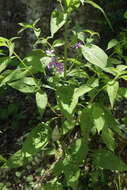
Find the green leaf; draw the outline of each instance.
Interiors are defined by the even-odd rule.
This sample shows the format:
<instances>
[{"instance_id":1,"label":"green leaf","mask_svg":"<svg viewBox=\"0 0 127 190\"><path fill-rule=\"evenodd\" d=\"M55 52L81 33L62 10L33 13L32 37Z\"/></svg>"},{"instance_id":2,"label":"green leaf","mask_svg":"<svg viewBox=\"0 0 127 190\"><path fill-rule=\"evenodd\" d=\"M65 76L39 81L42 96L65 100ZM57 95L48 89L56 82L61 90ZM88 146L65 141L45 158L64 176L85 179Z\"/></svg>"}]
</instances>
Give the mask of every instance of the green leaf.
<instances>
[{"instance_id":1,"label":"green leaf","mask_svg":"<svg viewBox=\"0 0 127 190\"><path fill-rule=\"evenodd\" d=\"M115 39L113 39L109 41L107 49L108 50L114 47L118 44L118 41Z\"/></svg>"},{"instance_id":2,"label":"green leaf","mask_svg":"<svg viewBox=\"0 0 127 190\"><path fill-rule=\"evenodd\" d=\"M108 18L106 14L102 8L97 4L94 2L90 0L86 0L83 2L91 5L95 8L101 11L105 18L111 29L113 30L112 26L109 19Z\"/></svg>"},{"instance_id":3,"label":"green leaf","mask_svg":"<svg viewBox=\"0 0 127 190\"><path fill-rule=\"evenodd\" d=\"M12 56L14 51L15 44L9 41L8 47L9 49L9 56Z\"/></svg>"},{"instance_id":4,"label":"green leaf","mask_svg":"<svg viewBox=\"0 0 127 190\"><path fill-rule=\"evenodd\" d=\"M64 135L74 128L75 124L75 123L72 119L72 121L65 120L62 124L62 134Z\"/></svg>"},{"instance_id":5,"label":"green leaf","mask_svg":"<svg viewBox=\"0 0 127 190\"><path fill-rule=\"evenodd\" d=\"M57 126L52 130L52 140L55 141L59 140L60 138L60 132Z\"/></svg>"},{"instance_id":6,"label":"green leaf","mask_svg":"<svg viewBox=\"0 0 127 190\"><path fill-rule=\"evenodd\" d=\"M71 5L72 0L65 0L67 8L68 7Z\"/></svg>"},{"instance_id":7,"label":"green leaf","mask_svg":"<svg viewBox=\"0 0 127 190\"><path fill-rule=\"evenodd\" d=\"M111 152L104 149L99 149L101 150L97 150L94 154L93 152L93 161L96 167L110 170L126 171L127 169L127 165L119 158Z\"/></svg>"},{"instance_id":8,"label":"green leaf","mask_svg":"<svg viewBox=\"0 0 127 190\"><path fill-rule=\"evenodd\" d=\"M12 71L1 81L1 85L3 85L9 82L15 81L21 79L27 75L28 73L29 75L29 72L31 68L32 67L27 67L29 68L18 68Z\"/></svg>"},{"instance_id":9,"label":"green leaf","mask_svg":"<svg viewBox=\"0 0 127 190\"><path fill-rule=\"evenodd\" d=\"M82 133L82 135L86 138L84 139L88 139L91 128L92 130L93 124L93 120L91 116L92 114L92 109L90 108L85 108L82 112L80 118L80 125Z\"/></svg>"},{"instance_id":10,"label":"green leaf","mask_svg":"<svg viewBox=\"0 0 127 190\"><path fill-rule=\"evenodd\" d=\"M20 92L27 93L34 93L38 91L39 90L39 86L37 85L37 81L35 81L35 79L31 77L24 77L24 78L15 82L12 82L8 83L8 85L15 89L19 90Z\"/></svg>"},{"instance_id":11,"label":"green leaf","mask_svg":"<svg viewBox=\"0 0 127 190\"><path fill-rule=\"evenodd\" d=\"M66 23L67 15L68 14L61 11L55 10L52 12L50 24L51 36L53 37L56 32Z\"/></svg>"},{"instance_id":12,"label":"green leaf","mask_svg":"<svg viewBox=\"0 0 127 190\"><path fill-rule=\"evenodd\" d=\"M34 32L36 37L39 38L39 37L41 33L41 29L39 28L34 28Z\"/></svg>"},{"instance_id":13,"label":"green leaf","mask_svg":"<svg viewBox=\"0 0 127 190\"><path fill-rule=\"evenodd\" d=\"M6 186L5 184L1 183L0 184L0 189L3 190L9 190Z\"/></svg>"},{"instance_id":14,"label":"green leaf","mask_svg":"<svg viewBox=\"0 0 127 190\"><path fill-rule=\"evenodd\" d=\"M48 183L42 187L39 188L39 190L63 190L63 188L62 184L61 184L58 182L52 182Z\"/></svg>"},{"instance_id":15,"label":"green leaf","mask_svg":"<svg viewBox=\"0 0 127 190\"><path fill-rule=\"evenodd\" d=\"M112 109L116 98L119 87L119 82L117 81L113 81L109 82L106 89L108 94L111 105Z\"/></svg>"},{"instance_id":16,"label":"green leaf","mask_svg":"<svg viewBox=\"0 0 127 190\"><path fill-rule=\"evenodd\" d=\"M78 179L80 175L80 171L79 167L81 163L82 165L83 159L84 161L86 157L88 152L88 147L87 140L83 138L79 138L81 139L78 139L69 147L68 148L67 154L66 154L64 159L57 162L56 166L54 168L54 172L59 176L62 171L65 175L67 183L67 184L73 188L77 186L78 182Z\"/></svg>"},{"instance_id":17,"label":"green leaf","mask_svg":"<svg viewBox=\"0 0 127 190\"><path fill-rule=\"evenodd\" d=\"M33 29L33 24L25 23L20 23L18 24L22 27L21 30L17 33L20 33L27 29Z\"/></svg>"},{"instance_id":18,"label":"green leaf","mask_svg":"<svg viewBox=\"0 0 127 190\"><path fill-rule=\"evenodd\" d=\"M127 88L125 88L121 87L120 89L119 87L118 94L122 97L123 97L127 99Z\"/></svg>"},{"instance_id":19,"label":"green leaf","mask_svg":"<svg viewBox=\"0 0 127 190\"><path fill-rule=\"evenodd\" d=\"M74 10L74 9L79 7L80 5L80 0L66 0L65 3L66 1L66 6L68 10L68 12L70 12Z\"/></svg>"},{"instance_id":20,"label":"green leaf","mask_svg":"<svg viewBox=\"0 0 127 190\"><path fill-rule=\"evenodd\" d=\"M1 154L0 156L0 161L5 162L6 162L6 160Z\"/></svg>"},{"instance_id":21,"label":"green leaf","mask_svg":"<svg viewBox=\"0 0 127 190\"><path fill-rule=\"evenodd\" d=\"M76 65L82 65L82 61L81 63L79 60L72 58L67 58L67 61Z\"/></svg>"},{"instance_id":22,"label":"green leaf","mask_svg":"<svg viewBox=\"0 0 127 190\"><path fill-rule=\"evenodd\" d=\"M70 72L69 71L67 75L73 77L84 78L88 78L88 74L82 69L78 68L76 68L72 69Z\"/></svg>"},{"instance_id":23,"label":"green leaf","mask_svg":"<svg viewBox=\"0 0 127 190\"><path fill-rule=\"evenodd\" d=\"M92 114L94 122L95 127L97 130L99 134L100 132L103 128L104 127L106 122L105 119L105 114L103 108L102 109L101 105L97 104L94 104L92 107Z\"/></svg>"},{"instance_id":24,"label":"green leaf","mask_svg":"<svg viewBox=\"0 0 127 190\"><path fill-rule=\"evenodd\" d=\"M113 136L113 132L111 131L112 130L106 127L105 126L103 130L102 131L102 135L101 133L103 141L106 145L109 150L114 151L115 147L115 138Z\"/></svg>"},{"instance_id":25,"label":"green leaf","mask_svg":"<svg viewBox=\"0 0 127 190\"><path fill-rule=\"evenodd\" d=\"M4 46L7 47L9 51L9 56L13 56L12 55L14 51L14 45L13 41L12 43L13 39L17 39L15 38L10 39L10 40L6 38L0 37L0 47L3 47L1 46L5 47Z\"/></svg>"},{"instance_id":26,"label":"green leaf","mask_svg":"<svg viewBox=\"0 0 127 190\"><path fill-rule=\"evenodd\" d=\"M26 159L23 152L21 151L23 150L20 150L18 151L12 155L2 167L3 168L15 168L20 167L27 163L28 160Z\"/></svg>"},{"instance_id":27,"label":"green leaf","mask_svg":"<svg viewBox=\"0 0 127 190\"><path fill-rule=\"evenodd\" d=\"M80 0L82 4L83 6L85 1L85 0Z\"/></svg>"},{"instance_id":28,"label":"green leaf","mask_svg":"<svg viewBox=\"0 0 127 190\"><path fill-rule=\"evenodd\" d=\"M84 32L89 34L90 36L91 37L95 36L95 35L99 37L100 37L99 33L92 30L90 30L86 29L88 30L83 30ZM92 40L93 39L91 39L91 40Z\"/></svg>"},{"instance_id":29,"label":"green leaf","mask_svg":"<svg viewBox=\"0 0 127 190\"><path fill-rule=\"evenodd\" d=\"M30 157L40 151L44 150L45 146L48 144L49 136L49 129L47 125L47 124L42 123L40 124L36 127L32 129L32 130L27 137L24 143L23 144L22 152L23 152L25 156L29 158Z\"/></svg>"},{"instance_id":30,"label":"green leaf","mask_svg":"<svg viewBox=\"0 0 127 190\"><path fill-rule=\"evenodd\" d=\"M43 114L46 107L48 101L47 94L44 92L40 91L36 93L36 102L38 109L39 112L41 116L41 118Z\"/></svg>"},{"instance_id":31,"label":"green leaf","mask_svg":"<svg viewBox=\"0 0 127 190\"><path fill-rule=\"evenodd\" d=\"M64 41L62 40L55 40L53 43L53 47L56 48L54 47L59 47L64 45Z\"/></svg>"},{"instance_id":32,"label":"green leaf","mask_svg":"<svg viewBox=\"0 0 127 190\"><path fill-rule=\"evenodd\" d=\"M120 127L120 123L115 119L111 111L112 110L108 110L110 109L105 107L105 111L106 121L107 123L106 124L107 126L105 127L109 128L118 135L122 137L123 139L124 137L124 136L122 132Z\"/></svg>"},{"instance_id":33,"label":"green leaf","mask_svg":"<svg viewBox=\"0 0 127 190\"><path fill-rule=\"evenodd\" d=\"M66 118L70 121L72 120L72 115L74 106L72 109L71 104L73 98L74 90L75 89L69 86L62 86L58 88L56 92L57 101L59 106L61 110L64 114Z\"/></svg>"},{"instance_id":34,"label":"green leaf","mask_svg":"<svg viewBox=\"0 0 127 190\"><path fill-rule=\"evenodd\" d=\"M11 58L9 57L1 57L0 60L0 73L7 67L11 60Z\"/></svg>"},{"instance_id":35,"label":"green leaf","mask_svg":"<svg viewBox=\"0 0 127 190\"><path fill-rule=\"evenodd\" d=\"M126 11L123 16L124 16L124 19L127 19L127 11Z\"/></svg>"},{"instance_id":36,"label":"green leaf","mask_svg":"<svg viewBox=\"0 0 127 190\"><path fill-rule=\"evenodd\" d=\"M69 151L67 155L63 161L63 171L65 175L68 185L69 185L73 188L76 184L77 186L77 181L79 177L80 172L79 167L83 160L85 160L86 157L88 152L88 147L86 138L84 141L84 138L79 138L81 139L77 139L71 146Z\"/></svg>"},{"instance_id":37,"label":"green leaf","mask_svg":"<svg viewBox=\"0 0 127 190\"><path fill-rule=\"evenodd\" d=\"M65 115L65 116L68 120L73 117L72 116L72 115L76 106L78 102L79 97L82 96L87 93L93 89L93 87L89 86L85 84L86 85L82 85L78 88L74 88L70 86L62 86L58 88L56 92L57 94L57 100L60 108Z\"/></svg>"},{"instance_id":38,"label":"green leaf","mask_svg":"<svg viewBox=\"0 0 127 190\"><path fill-rule=\"evenodd\" d=\"M97 46L92 44L92 45L87 46L89 45L82 46L82 53L86 60L95 65L103 69L104 68L106 67L107 63L108 56L107 55L102 49Z\"/></svg>"},{"instance_id":39,"label":"green leaf","mask_svg":"<svg viewBox=\"0 0 127 190\"><path fill-rule=\"evenodd\" d=\"M39 72L43 72L44 70L44 66L41 61L41 59L42 59L44 55L42 51L40 50L34 50L26 56L23 60L24 64L27 66L31 66L31 71L30 69L31 73L33 73L34 74ZM22 65L21 66L22 68Z\"/></svg>"}]
</instances>

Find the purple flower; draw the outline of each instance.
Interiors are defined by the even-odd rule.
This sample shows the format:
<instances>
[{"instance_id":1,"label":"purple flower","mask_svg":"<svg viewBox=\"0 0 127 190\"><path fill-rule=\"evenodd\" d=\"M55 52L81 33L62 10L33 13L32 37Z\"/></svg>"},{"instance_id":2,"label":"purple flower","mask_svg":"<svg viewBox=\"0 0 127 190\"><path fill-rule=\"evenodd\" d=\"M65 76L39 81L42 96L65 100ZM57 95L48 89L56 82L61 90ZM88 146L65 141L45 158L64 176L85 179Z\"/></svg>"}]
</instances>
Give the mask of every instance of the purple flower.
<instances>
[{"instance_id":1,"label":"purple flower","mask_svg":"<svg viewBox=\"0 0 127 190\"><path fill-rule=\"evenodd\" d=\"M64 63L58 62L56 64L56 70L59 72L63 72L64 70Z\"/></svg>"},{"instance_id":2,"label":"purple flower","mask_svg":"<svg viewBox=\"0 0 127 190\"><path fill-rule=\"evenodd\" d=\"M81 42L77 42L74 46L75 49L81 48L81 44L82 46Z\"/></svg>"},{"instance_id":3,"label":"purple flower","mask_svg":"<svg viewBox=\"0 0 127 190\"><path fill-rule=\"evenodd\" d=\"M56 64L56 62L51 62L47 65L48 69L50 69L54 68L54 67Z\"/></svg>"},{"instance_id":4,"label":"purple flower","mask_svg":"<svg viewBox=\"0 0 127 190\"><path fill-rule=\"evenodd\" d=\"M55 51L53 50L47 50L45 51L48 56L49 56L53 55Z\"/></svg>"},{"instance_id":5,"label":"purple flower","mask_svg":"<svg viewBox=\"0 0 127 190\"><path fill-rule=\"evenodd\" d=\"M51 62L47 65L48 69L56 68L56 71L59 72L63 72L64 70L64 63L58 62Z\"/></svg>"}]
</instances>

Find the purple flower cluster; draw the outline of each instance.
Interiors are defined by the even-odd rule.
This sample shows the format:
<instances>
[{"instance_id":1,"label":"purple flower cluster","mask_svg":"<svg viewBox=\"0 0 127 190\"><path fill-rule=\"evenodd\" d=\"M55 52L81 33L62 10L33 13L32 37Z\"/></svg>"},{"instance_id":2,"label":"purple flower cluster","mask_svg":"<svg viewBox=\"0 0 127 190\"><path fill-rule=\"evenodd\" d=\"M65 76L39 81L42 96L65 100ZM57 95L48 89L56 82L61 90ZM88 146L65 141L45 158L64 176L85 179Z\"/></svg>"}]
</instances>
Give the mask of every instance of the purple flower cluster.
<instances>
[{"instance_id":1,"label":"purple flower cluster","mask_svg":"<svg viewBox=\"0 0 127 190\"><path fill-rule=\"evenodd\" d=\"M51 59L51 63L50 61L48 65L47 64L48 69L50 69L55 68L57 72L61 72L60 73L64 71L64 63L60 62L57 61L56 57L52 57Z\"/></svg>"},{"instance_id":2,"label":"purple flower cluster","mask_svg":"<svg viewBox=\"0 0 127 190\"><path fill-rule=\"evenodd\" d=\"M81 42L77 42L74 46L75 49L81 48L81 44L82 46Z\"/></svg>"}]
</instances>

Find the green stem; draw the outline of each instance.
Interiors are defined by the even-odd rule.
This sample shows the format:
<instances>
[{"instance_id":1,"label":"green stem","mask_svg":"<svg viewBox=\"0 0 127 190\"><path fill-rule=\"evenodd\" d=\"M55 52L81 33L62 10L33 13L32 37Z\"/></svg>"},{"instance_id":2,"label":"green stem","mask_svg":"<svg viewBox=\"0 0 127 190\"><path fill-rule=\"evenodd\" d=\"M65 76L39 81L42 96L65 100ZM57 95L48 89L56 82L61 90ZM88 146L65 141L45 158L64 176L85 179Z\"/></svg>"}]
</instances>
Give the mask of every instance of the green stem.
<instances>
[{"instance_id":1,"label":"green stem","mask_svg":"<svg viewBox=\"0 0 127 190\"><path fill-rule=\"evenodd\" d=\"M68 45L67 38L67 31L68 23L66 20L65 26L64 37L65 41L64 48L64 78L66 78L67 72L67 56L68 58L67 49L68 51L67 46Z\"/></svg>"}]
</instances>

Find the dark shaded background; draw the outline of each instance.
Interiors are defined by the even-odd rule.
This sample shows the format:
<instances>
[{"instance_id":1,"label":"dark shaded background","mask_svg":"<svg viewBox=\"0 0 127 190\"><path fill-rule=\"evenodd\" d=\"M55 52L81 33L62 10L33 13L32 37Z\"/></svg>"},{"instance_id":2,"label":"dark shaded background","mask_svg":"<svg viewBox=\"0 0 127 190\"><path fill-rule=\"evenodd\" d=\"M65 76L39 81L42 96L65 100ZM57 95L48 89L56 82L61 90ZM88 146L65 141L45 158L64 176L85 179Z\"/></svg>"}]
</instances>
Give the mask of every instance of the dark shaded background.
<instances>
[{"instance_id":1,"label":"dark shaded background","mask_svg":"<svg viewBox=\"0 0 127 190\"><path fill-rule=\"evenodd\" d=\"M56 4L56 0L23 0L1 0L0 5L0 36L3 36L9 38L16 36L19 29L18 23L23 22L29 22L29 23L34 21L38 18L40 18L39 26L40 26L42 30L42 34L45 36L50 33L49 32L49 28L50 18L51 11L55 8ZM118 34L121 28L125 28L127 26L126 22L127 21L123 19L123 15L127 8L127 4L125 0L98 0L94 1L96 2L104 9L108 16L113 26L114 30L115 31L111 31L101 12L88 5L83 6L76 14L76 19L79 18L78 22L79 22L81 26L85 29L91 29L100 33L101 37L101 44L105 44L110 39ZM20 47L20 51L23 52L29 51L29 47L33 37L31 35L29 32L25 32L25 33L21 35L23 39L19 41ZM74 18L72 22L74 22ZM78 13L78 18L77 16Z\"/></svg>"}]
</instances>

